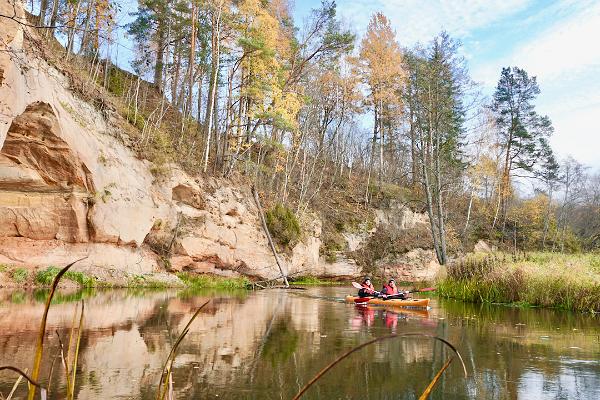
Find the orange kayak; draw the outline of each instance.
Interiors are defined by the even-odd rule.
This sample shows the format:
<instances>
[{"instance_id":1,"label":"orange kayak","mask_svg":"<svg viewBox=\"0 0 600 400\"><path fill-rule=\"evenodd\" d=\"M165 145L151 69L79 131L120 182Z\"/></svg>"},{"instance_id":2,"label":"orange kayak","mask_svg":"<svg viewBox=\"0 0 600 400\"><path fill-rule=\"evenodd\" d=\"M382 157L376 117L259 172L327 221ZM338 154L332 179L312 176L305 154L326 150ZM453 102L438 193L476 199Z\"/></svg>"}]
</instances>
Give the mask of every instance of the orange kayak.
<instances>
[{"instance_id":1,"label":"orange kayak","mask_svg":"<svg viewBox=\"0 0 600 400\"><path fill-rule=\"evenodd\" d=\"M346 296L346 302L361 304L376 305L381 305L399 307L410 307L427 308L430 301L430 298L422 299L408 299L404 300L400 299L390 299L386 300L381 298L362 298L355 296Z\"/></svg>"}]
</instances>

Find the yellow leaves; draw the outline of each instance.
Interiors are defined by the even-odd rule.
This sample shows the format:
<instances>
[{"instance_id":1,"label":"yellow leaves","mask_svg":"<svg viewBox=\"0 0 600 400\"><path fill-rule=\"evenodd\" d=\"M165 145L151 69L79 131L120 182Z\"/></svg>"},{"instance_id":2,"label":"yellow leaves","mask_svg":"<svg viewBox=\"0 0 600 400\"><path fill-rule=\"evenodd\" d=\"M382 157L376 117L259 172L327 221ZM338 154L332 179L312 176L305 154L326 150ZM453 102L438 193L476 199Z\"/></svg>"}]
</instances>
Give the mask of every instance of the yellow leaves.
<instances>
[{"instance_id":1,"label":"yellow leaves","mask_svg":"<svg viewBox=\"0 0 600 400\"><path fill-rule=\"evenodd\" d=\"M372 17L365 35L361 42L359 57L355 62L364 81L370 88L373 102L396 103L400 101L398 92L406 75L404 70L402 53L399 45L395 38L395 33L392 29L389 20L381 13L376 13Z\"/></svg>"},{"instance_id":2,"label":"yellow leaves","mask_svg":"<svg viewBox=\"0 0 600 400\"><path fill-rule=\"evenodd\" d=\"M263 118L272 120L273 125L284 130L297 130L297 115L303 104L301 93L297 91L283 90L288 74L285 64L290 55L293 32L286 28L284 22L288 17L288 6L285 0L266 2L259 0L243 0L237 5L241 24L239 28L242 35L241 43L244 50L244 58L243 65L245 76L245 81L240 94L251 99L249 114L254 118Z\"/></svg>"},{"instance_id":3,"label":"yellow leaves","mask_svg":"<svg viewBox=\"0 0 600 400\"><path fill-rule=\"evenodd\" d=\"M475 188L479 188L485 181L497 183L500 178L500 171L498 162L486 155L480 157L477 163L469 166L467 173L471 181Z\"/></svg>"}]
</instances>

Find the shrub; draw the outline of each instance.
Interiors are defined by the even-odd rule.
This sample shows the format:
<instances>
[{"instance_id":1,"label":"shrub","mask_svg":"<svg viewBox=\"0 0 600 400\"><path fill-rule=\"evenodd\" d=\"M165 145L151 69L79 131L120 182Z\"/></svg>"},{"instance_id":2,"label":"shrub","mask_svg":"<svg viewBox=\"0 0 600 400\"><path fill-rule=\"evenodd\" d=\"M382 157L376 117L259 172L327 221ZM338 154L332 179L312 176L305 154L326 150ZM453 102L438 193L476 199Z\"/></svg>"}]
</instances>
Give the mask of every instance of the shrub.
<instances>
[{"instance_id":1,"label":"shrub","mask_svg":"<svg viewBox=\"0 0 600 400\"><path fill-rule=\"evenodd\" d=\"M13 271L12 276L13 280L17 283L22 283L26 281L29 275L29 273L26 269L22 268L17 268L17 269Z\"/></svg>"},{"instance_id":2,"label":"shrub","mask_svg":"<svg viewBox=\"0 0 600 400\"><path fill-rule=\"evenodd\" d=\"M96 282L95 278L89 276L81 272L71 271L67 271L64 276L67 279L77 283L81 286L87 288L95 286ZM44 270L42 270L37 272L35 278L35 282L41 285L48 286L52 284L52 282L59 272L60 270L58 267L50 266Z\"/></svg>"},{"instance_id":3,"label":"shrub","mask_svg":"<svg viewBox=\"0 0 600 400\"><path fill-rule=\"evenodd\" d=\"M204 274L194 274L183 272L176 275L183 281L185 285L193 289L204 289L208 288L227 289L246 289L251 283L249 279L245 277L235 278L228 278Z\"/></svg>"},{"instance_id":4,"label":"shrub","mask_svg":"<svg viewBox=\"0 0 600 400\"><path fill-rule=\"evenodd\" d=\"M284 248L290 248L297 243L301 234L301 230L299 222L291 209L280 204L278 204L266 212L266 220L267 226L274 240Z\"/></svg>"}]
</instances>

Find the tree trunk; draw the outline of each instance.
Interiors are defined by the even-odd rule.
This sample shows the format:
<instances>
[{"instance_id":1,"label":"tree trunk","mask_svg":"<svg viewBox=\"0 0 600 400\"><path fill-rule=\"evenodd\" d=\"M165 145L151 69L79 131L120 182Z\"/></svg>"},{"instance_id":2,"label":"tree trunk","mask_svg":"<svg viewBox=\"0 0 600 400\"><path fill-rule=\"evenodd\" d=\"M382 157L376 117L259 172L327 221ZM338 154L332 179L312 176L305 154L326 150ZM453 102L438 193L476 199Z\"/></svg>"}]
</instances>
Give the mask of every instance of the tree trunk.
<instances>
[{"instance_id":1,"label":"tree trunk","mask_svg":"<svg viewBox=\"0 0 600 400\"><path fill-rule=\"evenodd\" d=\"M553 191L552 184L550 184L549 190L548 201L548 205L544 223L543 237L542 244L542 249L545 250L546 246L547 235L549 227L549 220L551 211L552 203L552 199Z\"/></svg>"},{"instance_id":2,"label":"tree trunk","mask_svg":"<svg viewBox=\"0 0 600 400\"><path fill-rule=\"evenodd\" d=\"M54 0L53 3L52 13L50 23L50 25L53 32L55 28L54 27L56 23L58 16L59 4L59 0Z\"/></svg>"},{"instance_id":3,"label":"tree trunk","mask_svg":"<svg viewBox=\"0 0 600 400\"><path fill-rule=\"evenodd\" d=\"M179 79L181 64L181 53L179 49L180 47L179 42L177 41L174 48L173 52L174 64L174 69L173 78L171 84L171 100L174 107L177 107L178 101L178 87Z\"/></svg>"},{"instance_id":4,"label":"tree trunk","mask_svg":"<svg viewBox=\"0 0 600 400\"><path fill-rule=\"evenodd\" d=\"M203 172L207 171L208 160L210 151L210 140L213 123L213 115L216 98L217 84L217 79L219 71L220 51L220 21L222 9L222 5L219 4L216 14L213 14L212 45L212 64L211 79L209 91L209 98L207 106L206 115L207 124L206 131L206 144L203 165Z\"/></svg>"},{"instance_id":5,"label":"tree trunk","mask_svg":"<svg viewBox=\"0 0 600 400\"><path fill-rule=\"evenodd\" d=\"M38 19L38 25L43 26L45 25L46 14L48 6L48 0L41 0L40 3L40 11Z\"/></svg>"},{"instance_id":6,"label":"tree trunk","mask_svg":"<svg viewBox=\"0 0 600 400\"><path fill-rule=\"evenodd\" d=\"M162 92L163 88L163 78L164 60L165 44L166 40L165 21L163 15L158 21L156 45L157 46L156 59L154 71L154 77L153 81L158 90Z\"/></svg>"},{"instance_id":7,"label":"tree trunk","mask_svg":"<svg viewBox=\"0 0 600 400\"><path fill-rule=\"evenodd\" d=\"M66 48L66 60L68 61L70 55L73 51L74 38L75 32L76 18L79 12L80 5L80 1L77 1L75 7L71 6L70 19L69 23L67 47Z\"/></svg>"},{"instance_id":8,"label":"tree trunk","mask_svg":"<svg viewBox=\"0 0 600 400\"><path fill-rule=\"evenodd\" d=\"M286 287L289 287L289 282L288 284L287 276L284 272L278 255L268 228L266 222L262 209L256 188L253 185L252 190L254 197L258 210L259 216L261 220L262 226L267 237L269 244L281 274L281 276Z\"/></svg>"},{"instance_id":9,"label":"tree trunk","mask_svg":"<svg viewBox=\"0 0 600 400\"><path fill-rule=\"evenodd\" d=\"M84 24L84 28L82 36L81 45L80 44L79 54L83 54L84 53L86 49L89 36L89 24L91 19L92 13L92 9L93 1L89 0L88 5L86 13L86 16Z\"/></svg>"},{"instance_id":10,"label":"tree trunk","mask_svg":"<svg viewBox=\"0 0 600 400\"><path fill-rule=\"evenodd\" d=\"M196 40L196 24L197 8L192 0L191 7L191 31L190 48L188 66L188 95L186 103L184 116L192 116L192 107L194 79L195 50Z\"/></svg>"}]
</instances>

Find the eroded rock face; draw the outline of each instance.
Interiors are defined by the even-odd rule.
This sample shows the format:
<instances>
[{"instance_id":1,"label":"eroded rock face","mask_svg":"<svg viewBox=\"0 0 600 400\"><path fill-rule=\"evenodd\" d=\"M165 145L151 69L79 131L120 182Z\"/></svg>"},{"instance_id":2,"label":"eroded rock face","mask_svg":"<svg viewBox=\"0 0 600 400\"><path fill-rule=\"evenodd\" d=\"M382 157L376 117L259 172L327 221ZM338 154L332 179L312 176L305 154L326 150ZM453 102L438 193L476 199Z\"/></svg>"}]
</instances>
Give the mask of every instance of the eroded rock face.
<instances>
[{"instance_id":1,"label":"eroded rock face","mask_svg":"<svg viewBox=\"0 0 600 400\"><path fill-rule=\"evenodd\" d=\"M51 106L47 103L39 101L28 105L23 113L14 119L8 131L0 153L14 164L13 168L23 170L23 174L37 175L43 180L44 186L35 185L31 189L63 190L72 189L93 192L93 185L89 171L70 147L60 136L60 128L58 120ZM20 185L25 182L17 182L7 179L0 182L0 188L26 190L30 188Z\"/></svg>"},{"instance_id":2,"label":"eroded rock face","mask_svg":"<svg viewBox=\"0 0 600 400\"><path fill-rule=\"evenodd\" d=\"M55 113L49 103L35 102L26 107L23 113L13 120L0 151L0 236L14 236L42 240L58 239L70 242L88 242L88 234L86 218L88 194L93 191L93 182L87 167L60 136L60 127Z\"/></svg>"},{"instance_id":3,"label":"eroded rock face","mask_svg":"<svg viewBox=\"0 0 600 400\"><path fill-rule=\"evenodd\" d=\"M388 260L381 263L381 273L387 277L392 277L400 281L432 281L436 279L443 270L438 262L434 251L418 248L416 248L400 256L395 257L391 260Z\"/></svg>"}]
</instances>

